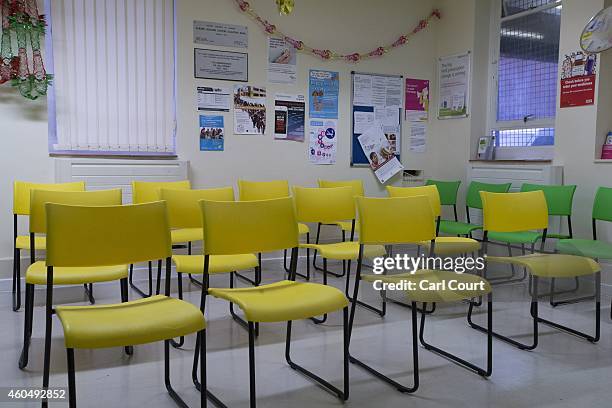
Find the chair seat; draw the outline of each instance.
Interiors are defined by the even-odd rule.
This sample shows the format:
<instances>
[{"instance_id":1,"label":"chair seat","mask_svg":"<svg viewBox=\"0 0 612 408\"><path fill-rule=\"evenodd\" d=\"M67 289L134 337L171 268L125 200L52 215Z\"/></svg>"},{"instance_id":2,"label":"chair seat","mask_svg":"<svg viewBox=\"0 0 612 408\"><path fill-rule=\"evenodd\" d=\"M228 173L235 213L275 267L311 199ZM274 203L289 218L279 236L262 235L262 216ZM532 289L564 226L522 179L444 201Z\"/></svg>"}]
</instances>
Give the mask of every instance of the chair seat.
<instances>
[{"instance_id":1,"label":"chair seat","mask_svg":"<svg viewBox=\"0 0 612 408\"><path fill-rule=\"evenodd\" d=\"M240 254L238 255L212 255L209 259L209 274L229 273L230 272L254 268L258 266L258 259L256 255L252 254ZM193 274L203 274L204 262L204 255L173 255L171 259L175 262L177 272Z\"/></svg>"},{"instance_id":2,"label":"chair seat","mask_svg":"<svg viewBox=\"0 0 612 408\"><path fill-rule=\"evenodd\" d=\"M533 231L507 232L488 232L488 238L493 241L495 241L513 244L533 244L542 238L542 233Z\"/></svg>"},{"instance_id":3,"label":"chair seat","mask_svg":"<svg viewBox=\"0 0 612 408\"><path fill-rule=\"evenodd\" d=\"M442 271L425 269L416 271L414 274L410 273L406 273L391 275L363 275L362 279L369 282L380 281L388 283L398 283L402 281L414 282L413 286L410 290L406 289L405 292L410 301L420 302L435 303L451 302L483 296L492 291L491 286L487 280L476 275L465 273L458 273L450 271ZM458 284L467 286L459 288Z\"/></svg>"},{"instance_id":4,"label":"chair seat","mask_svg":"<svg viewBox=\"0 0 612 408\"><path fill-rule=\"evenodd\" d=\"M302 223L298 223L298 229L299 235L304 235L309 233L310 231L310 230L307 224Z\"/></svg>"},{"instance_id":5,"label":"chair seat","mask_svg":"<svg viewBox=\"0 0 612 408\"><path fill-rule=\"evenodd\" d=\"M348 305L348 300L341 291L334 287L320 284L289 281L285 280L274 283L257 287L253 287L233 289L211 288L208 293L213 296L227 300L238 305L244 313L247 320L253 322L279 322L304 319L336 311L342 309Z\"/></svg>"},{"instance_id":6,"label":"chair seat","mask_svg":"<svg viewBox=\"0 0 612 408\"><path fill-rule=\"evenodd\" d=\"M17 236L15 242L16 248L21 249L30 249L30 236ZM35 249L42 250L46 249L46 236L35 236Z\"/></svg>"},{"instance_id":7,"label":"chair seat","mask_svg":"<svg viewBox=\"0 0 612 408\"><path fill-rule=\"evenodd\" d=\"M331 224L331 225L335 225L339 227L342 231L351 233L352 229L352 221L339 221ZM355 232L359 232L359 224L357 221L355 224Z\"/></svg>"},{"instance_id":8,"label":"chair seat","mask_svg":"<svg viewBox=\"0 0 612 408\"><path fill-rule=\"evenodd\" d=\"M591 275L601 270L599 264L592 259L587 257L563 254L529 254L529 255L509 257L505 257L487 256L487 262L494 262L510 264L516 264L522 266L527 267L532 275L547 278L568 278L589 275Z\"/></svg>"},{"instance_id":9,"label":"chair seat","mask_svg":"<svg viewBox=\"0 0 612 408\"><path fill-rule=\"evenodd\" d=\"M53 281L54 285L61 285L80 284L112 281L127 278L128 274L128 269L127 265L115 265L113 266L89 267L55 267L53 271ZM47 281L47 267L44 261L38 261L27 268L25 280L28 284L44 285Z\"/></svg>"},{"instance_id":10,"label":"chair seat","mask_svg":"<svg viewBox=\"0 0 612 408\"><path fill-rule=\"evenodd\" d=\"M475 252L480 250L480 243L474 239L462 237L449 237L445 236L443 237L436 237L434 252L437 255L452 255ZM429 249L431 241L424 241L419 244Z\"/></svg>"},{"instance_id":11,"label":"chair seat","mask_svg":"<svg viewBox=\"0 0 612 408\"><path fill-rule=\"evenodd\" d=\"M474 231L482 229L482 226L468 223L448 220L441 220L439 226L439 231L443 233L454 235L468 235Z\"/></svg>"},{"instance_id":12,"label":"chair seat","mask_svg":"<svg viewBox=\"0 0 612 408\"><path fill-rule=\"evenodd\" d=\"M102 348L144 344L179 337L205 329L206 322L199 308L190 303L161 295L151 297L123 303L91 306L57 306L56 312L63 326L66 348Z\"/></svg>"},{"instance_id":13,"label":"chair seat","mask_svg":"<svg viewBox=\"0 0 612 408\"><path fill-rule=\"evenodd\" d=\"M308 248L315 249L320 253L321 257L328 259L343 260L354 260L358 258L359 250L359 242L348 241L347 242L343 242L328 244L300 244L300 248ZM373 258L386 255L386 251L383 245L365 245L363 256L365 258Z\"/></svg>"},{"instance_id":14,"label":"chair seat","mask_svg":"<svg viewBox=\"0 0 612 408\"><path fill-rule=\"evenodd\" d=\"M607 259L612 259L612 244L603 241L584 239L564 239L557 242L556 248L558 252L566 254L585 256L590 258Z\"/></svg>"},{"instance_id":15,"label":"chair seat","mask_svg":"<svg viewBox=\"0 0 612 408\"><path fill-rule=\"evenodd\" d=\"M172 244L184 243L188 242L201 241L203 238L203 228L180 228L178 229L171 230L171 238Z\"/></svg>"}]
</instances>

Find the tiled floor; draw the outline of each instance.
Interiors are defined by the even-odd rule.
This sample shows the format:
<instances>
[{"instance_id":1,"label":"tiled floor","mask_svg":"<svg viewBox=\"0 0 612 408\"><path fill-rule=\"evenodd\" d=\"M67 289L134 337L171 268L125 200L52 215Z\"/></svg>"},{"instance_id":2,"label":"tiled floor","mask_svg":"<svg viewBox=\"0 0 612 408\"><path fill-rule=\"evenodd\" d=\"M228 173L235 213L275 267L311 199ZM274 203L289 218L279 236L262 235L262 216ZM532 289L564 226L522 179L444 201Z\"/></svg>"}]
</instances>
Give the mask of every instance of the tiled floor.
<instances>
[{"instance_id":1,"label":"tiled floor","mask_svg":"<svg viewBox=\"0 0 612 408\"><path fill-rule=\"evenodd\" d=\"M499 341L494 341L494 374L487 380L419 347L422 384L416 394L402 394L354 365L350 367L350 398L347 407L573 407L609 407L612 403L612 322L609 317L609 299L604 296L602 314L602 339L597 345L541 325L540 346L533 352L521 351ZM163 386L163 343L135 347L135 354L128 359L120 348L99 350L76 350L78 403L83 407L175 407ZM333 407L342 405L340 401L288 367L284 359L285 324L263 324L256 346L258 407ZM231 407L248 407L248 339L246 331L230 318L227 302L209 298L207 306L209 389ZM412 379L410 311L390 303L384 320L362 308L358 308L351 346L352 353L401 381L410 383ZM0 387L41 386L44 323L44 291L40 287L36 294L34 327L29 366L23 371L18 369L17 362L21 346L24 312L13 313L10 309L10 292L5 290L0 298ZM330 315L327 323L317 326L308 320L294 323L292 352L294 359L341 387L341 313ZM467 327L465 318L466 304L441 306L428 322L427 337L433 344L440 345L478 364L484 364L486 336ZM495 329L529 341L528 298L524 284L495 287ZM172 376L175 388L191 406L196 406L198 395L190 380L194 338L190 336L182 350L171 350ZM553 310L543 300L541 310L543 315L587 331L593 330L594 307L592 303L563 306ZM51 385L64 387L67 383L65 355L60 323L54 317ZM95 284L95 295L99 303L117 302L119 298L119 285L114 284ZM85 300L82 287L58 288L55 296L58 302L79 304ZM281 260L269 260L264 263L264 281L282 280ZM197 304L201 293L198 287L186 284L186 299ZM228 276L214 276L210 286L227 286ZM365 300L378 301L378 295L370 289L364 292ZM330 283L340 287L345 281L330 277ZM35 405L21 402L2 406L26 407ZM476 318L484 321L483 313ZM6 280L1 287L8 288Z\"/></svg>"}]
</instances>

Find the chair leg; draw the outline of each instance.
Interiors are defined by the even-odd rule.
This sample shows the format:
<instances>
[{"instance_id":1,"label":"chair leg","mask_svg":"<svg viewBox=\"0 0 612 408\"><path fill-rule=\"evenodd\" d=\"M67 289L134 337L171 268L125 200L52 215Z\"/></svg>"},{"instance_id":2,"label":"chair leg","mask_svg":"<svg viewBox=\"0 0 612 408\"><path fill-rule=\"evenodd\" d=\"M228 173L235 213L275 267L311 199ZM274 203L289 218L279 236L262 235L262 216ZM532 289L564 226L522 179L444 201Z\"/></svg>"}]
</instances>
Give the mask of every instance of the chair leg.
<instances>
[{"instance_id":1,"label":"chair leg","mask_svg":"<svg viewBox=\"0 0 612 408\"><path fill-rule=\"evenodd\" d=\"M315 270L322 272L325 270L316 264L317 252L319 251L315 250L314 251L312 265L313 266ZM345 273L344 266L344 260L343 262L343 273L341 274L336 273L328 270L327 273L328 273L336 277L344 277ZM315 244L319 244L320 231L322 224L318 223L317 229L317 233L316 237ZM344 231L343 232L343 243L345 239Z\"/></svg>"},{"instance_id":2,"label":"chair leg","mask_svg":"<svg viewBox=\"0 0 612 408\"><path fill-rule=\"evenodd\" d=\"M306 247L306 275L300 273L296 271L296 275L299 276L307 281L311 280L310 279L310 260L309 262L310 255L310 249ZM286 265L286 262L284 264L286 273L291 273L290 266L289 269ZM309 244L310 242L309 233L307 233L306 236L306 243ZM284 251L285 261L286 261L286 258L287 250Z\"/></svg>"},{"instance_id":3,"label":"chair leg","mask_svg":"<svg viewBox=\"0 0 612 408\"><path fill-rule=\"evenodd\" d=\"M95 304L95 299L93 295L93 284L91 283L87 284L84 284L84 289L85 293L88 298L88 300L92 305Z\"/></svg>"},{"instance_id":4,"label":"chair leg","mask_svg":"<svg viewBox=\"0 0 612 408\"><path fill-rule=\"evenodd\" d=\"M177 281L178 291L178 298L182 300L183 299L182 280L182 273L177 273L178 277ZM177 343L173 338L169 340L171 344L174 348L178 348L183 347L185 339L182 335ZM160 263L160 271L161 269L161 261L159 261Z\"/></svg>"},{"instance_id":5,"label":"chair leg","mask_svg":"<svg viewBox=\"0 0 612 408\"><path fill-rule=\"evenodd\" d=\"M53 269L49 266L47 269L47 288L46 293L47 297L46 302L46 315L45 313L46 321L45 337L44 356L43 379L43 383L42 385L43 389L48 389L49 385L50 367L52 332L52 320L53 308L52 310L53 294L52 274L49 273L49 269ZM43 401L42 406L46 408L48 405L46 401Z\"/></svg>"},{"instance_id":6,"label":"chair leg","mask_svg":"<svg viewBox=\"0 0 612 408\"><path fill-rule=\"evenodd\" d=\"M369 304L358 299L355 295L352 298L349 294L350 269L350 262L347 271L347 279L345 287L345 294L349 301L363 307L368 310L382 317L386 316L386 311L387 303L386 305L387 298L381 295L382 301L382 305L380 309L376 308L376 307ZM359 261L357 267L359 270L361 267ZM357 286L357 280L356 278L355 286L354 291ZM360 271L356 271L356 276L358 275Z\"/></svg>"},{"instance_id":7,"label":"chair leg","mask_svg":"<svg viewBox=\"0 0 612 408\"><path fill-rule=\"evenodd\" d=\"M206 363L206 358L201 358L202 355L206 353L206 331L204 330L197 333L196 342L194 352L194 358L192 370L192 380L196 389L201 392L205 390L207 399L211 401L216 406L222 408L227 408L225 404L218 399L214 394L207 389L206 384L206 370L202 369L202 365ZM204 388L198 377L198 365L200 368L200 378L203 378ZM206 403L202 402L202 407L204 407Z\"/></svg>"},{"instance_id":8,"label":"chair leg","mask_svg":"<svg viewBox=\"0 0 612 408\"><path fill-rule=\"evenodd\" d=\"M323 284L327 286L327 259L323 257ZM327 314L324 314L322 318L320 319L313 317L309 318L316 324L320 324L324 323L327 319Z\"/></svg>"},{"instance_id":9,"label":"chair leg","mask_svg":"<svg viewBox=\"0 0 612 408\"><path fill-rule=\"evenodd\" d=\"M16 248L14 249L13 270L12 295L13 295L13 306L12 304L13 311L18 311L21 306L21 289L20 256L20 249Z\"/></svg>"},{"instance_id":10,"label":"chair leg","mask_svg":"<svg viewBox=\"0 0 612 408\"><path fill-rule=\"evenodd\" d=\"M207 379L206 374L206 357L205 346L206 342L205 335L205 329L197 333L198 338L196 348L198 350L200 366L200 375L202 383L198 389L201 394L201 402L200 404L201 408L206 407L206 400L205 393L208 394L206 390ZM165 386L170 396L179 407L184 408L189 408L188 406L172 387L170 379L170 359L169 355L170 351L170 340L164 340L164 380Z\"/></svg>"},{"instance_id":11,"label":"chair leg","mask_svg":"<svg viewBox=\"0 0 612 408\"><path fill-rule=\"evenodd\" d=\"M297 364L291 360L290 352L291 340L291 333L292 321L287 321L287 329L285 355L286 360L290 367L313 380L334 394L343 401L347 401L349 392L348 367L348 307L343 308L343 354L344 358L343 365L343 390L339 389L317 375Z\"/></svg>"},{"instance_id":12,"label":"chair leg","mask_svg":"<svg viewBox=\"0 0 612 408\"><path fill-rule=\"evenodd\" d=\"M76 393L75 374L74 353L74 349L70 348L66 349L67 354L68 388L69 408L76 408Z\"/></svg>"},{"instance_id":13,"label":"chair leg","mask_svg":"<svg viewBox=\"0 0 612 408\"><path fill-rule=\"evenodd\" d=\"M256 408L256 386L255 377L256 373L255 368L255 358L254 339L255 335L254 330L254 326L253 322L248 321L249 345L249 375L250 383L249 381L250 397L250 408Z\"/></svg>"},{"instance_id":14,"label":"chair leg","mask_svg":"<svg viewBox=\"0 0 612 408\"><path fill-rule=\"evenodd\" d=\"M24 335L22 351L19 360L19 368L23 369L27 366L28 362L29 346L30 346L33 323L33 313L34 291L34 284L26 284L25 293L25 308L24 331Z\"/></svg>"},{"instance_id":15,"label":"chair leg","mask_svg":"<svg viewBox=\"0 0 612 408\"><path fill-rule=\"evenodd\" d=\"M133 271L134 265L130 263L129 280L129 286L137 292L141 297L146 298L152 296L152 265L151 261L148 262L149 282L149 293L147 294L133 283Z\"/></svg>"},{"instance_id":16,"label":"chair leg","mask_svg":"<svg viewBox=\"0 0 612 408\"><path fill-rule=\"evenodd\" d=\"M229 304L230 313L233 319L241 326L247 330L248 330L248 323L237 314L234 310L234 305L231 301ZM230 289L234 289L234 273L236 272L230 272L230 283L229 285ZM255 336L258 337L259 333L259 323L255 323Z\"/></svg>"},{"instance_id":17,"label":"chair leg","mask_svg":"<svg viewBox=\"0 0 612 408\"><path fill-rule=\"evenodd\" d=\"M549 302L552 307L556 307L560 305L571 304L580 302L588 300L593 300L596 294L579 297L558 301L554 301L554 295L559 295L559 294L576 292L579 288L579 278L575 276L575 287L572 289L561 291L556 293L554 292L555 284L555 278L551 279L550 297Z\"/></svg>"},{"instance_id":18,"label":"chair leg","mask_svg":"<svg viewBox=\"0 0 612 408\"><path fill-rule=\"evenodd\" d=\"M425 341L424 334L426 315L425 313L421 313L421 321L419 337L421 343L426 350L431 351L448 359L453 362L478 374L484 377L489 377L492 372L492 339L493 335L492 330L492 296L489 292L487 302L487 327L486 331L487 335L487 363L486 368L482 368L471 363L457 356L430 344ZM471 300L469 308L473 308L473 303ZM426 304L424 304L422 309L426 309Z\"/></svg>"},{"instance_id":19,"label":"chair leg","mask_svg":"<svg viewBox=\"0 0 612 408\"><path fill-rule=\"evenodd\" d=\"M254 270L254 277L255 278L251 279L237 272L235 272L236 277L241 279L249 283L254 286L258 286L261 282L261 253L258 253L258 265Z\"/></svg>"}]
</instances>

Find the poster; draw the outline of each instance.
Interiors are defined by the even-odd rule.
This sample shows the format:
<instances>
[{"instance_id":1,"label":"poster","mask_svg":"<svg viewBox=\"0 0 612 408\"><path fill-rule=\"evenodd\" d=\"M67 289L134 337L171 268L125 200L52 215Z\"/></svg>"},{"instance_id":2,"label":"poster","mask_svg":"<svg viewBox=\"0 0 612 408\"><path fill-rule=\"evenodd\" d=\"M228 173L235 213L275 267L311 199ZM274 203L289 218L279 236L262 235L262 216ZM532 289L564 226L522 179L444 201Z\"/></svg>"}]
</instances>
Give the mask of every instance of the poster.
<instances>
[{"instance_id":1,"label":"poster","mask_svg":"<svg viewBox=\"0 0 612 408\"><path fill-rule=\"evenodd\" d=\"M567 53L561 65L560 100L560 108L590 105L594 105L596 74L597 54L591 54L585 55L581 50L568 55Z\"/></svg>"},{"instance_id":2,"label":"poster","mask_svg":"<svg viewBox=\"0 0 612 408\"><path fill-rule=\"evenodd\" d=\"M336 162L337 143L337 119L311 119L309 123L310 136L309 145L309 159L311 163L320 165L333 164Z\"/></svg>"},{"instance_id":3,"label":"poster","mask_svg":"<svg viewBox=\"0 0 612 408\"><path fill-rule=\"evenodd\" d=\"M396 174L404 169L395 155L391 150L390 144L383 130L382 124L376 122L371 127L358 137L359 142L368 160L371 167L379 181L383 184Z\"/></svg>"},{"instance_id":4,"label":"poster","mask_svg":"<svg viewBox=\"0 0 612 408\"><path fill-rule=\"evenodd\" d=\"M200 115L200 135L199 137L200 151L224 151L224 118L220 115Z\"/></svg>"},{"instance_id":5,"label":"poster","mask_svg":"<svg viewBox=\"0 0 612 408\"><path fill-rule=\"evenodd\" d=\"M465 117L469 115L469 111L470 65L470 51L462 54L440 58L438 65L439 100L438 111L438 119L445 119Z\"/></svg>"},{"instance_id":6,"label":"poster","mask_svg":"<svg viewBox=\"0 0 612 408\"><path fill-rule=\"evenodd\" d=\"M231 104L231 98L230 96L231 92L229 88L209 87L197 87L196 91L197 93L197 109L200 111L229 111Z\"/></svg>"},{"instance_id":7,"label":"poster","mask_svg":"<svg viewBox=\"0 0 612 408\"><path fill-rule=\"evenodd\" d=\"M292 95L276 94L275 99L274 134L275 139L296 141L303 142L305 135L305 99L304 95Z\"/></svg>"},{"instance_id":8,"label":"poster","mask_svg":"<svg viewBox=\"0 0 612 408\"><path fill-rule=\"evenodd\" d=\"M405 119L412 121L425 121L428 119L429 101L429 80L425 80L406 78L405 83Z\"/></svg>"},{"instance_id":9,"label":"poster","mask_svg":"<svg viewBox=\"0 0 612 408\"><path fill-rule=\"evenodd\" d=\"M214 22L200 21L193 21L193 43L221 46L244 48L248 48L248 27L244 26Z\"/></svg>"},{"instance_id":10,"label":"poster","mask_svg":"<svg viewBox=\"0 0 612 408\"><path fill-rule=\"evenodd\" d=\"M243 81L248 81L248 53L224 51L218 50L200 49L196 48L194 51L194 74L195 78L224 80Z\"/></svg>"},{"instance_id":11,"label":"poster","mask_svg":"<svg viewBox=\"0 0 612 408\"><path fill-rule=\"evenodd\" d=\"M262 135L265 133L266 121L266 89L262 87L257 87L245 85L236 85L234 88L234 134L258 134Z\"/></svg>"},{"instance_id":12,"label":"poster","mask_svg":"<svg viewBox=\"0 0 612 408\"><path fill-rule=\"evenodd\" d=\"M311 118L338 119L339 77L338 72L315 70L310 70L309 75L309 114Z\"/></svg>"},{"instance_id":13,"label":"poster","mask_svg":"<svg viewBox=\"0 0 612 408\"><path fill-rule=\"evenodd\" d=\"M280 38L268 37L268 81L272 83L295 84L297 80L297 50L283 39Z\"/></svg>"}]
</instances>

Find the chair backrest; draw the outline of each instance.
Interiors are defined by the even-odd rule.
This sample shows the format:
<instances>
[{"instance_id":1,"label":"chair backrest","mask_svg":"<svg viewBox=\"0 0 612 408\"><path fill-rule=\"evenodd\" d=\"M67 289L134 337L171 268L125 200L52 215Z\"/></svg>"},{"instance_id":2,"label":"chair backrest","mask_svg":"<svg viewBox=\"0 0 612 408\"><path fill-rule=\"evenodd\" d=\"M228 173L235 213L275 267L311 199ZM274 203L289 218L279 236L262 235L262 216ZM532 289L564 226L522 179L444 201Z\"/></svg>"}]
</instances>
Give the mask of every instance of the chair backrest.
<instances>
[{"instance_id":1,"label":"chair backrest","mask_svg":"<svg viewBox=\"0 0 612 408\"><path fill-rule=\"evenodd\" d=\"M434 217L429 198L423 195L418 196L390 198L377 198L357 197L356 199L360 222L359 243L364 244L381 244L414 243L435 239L436 233Z\"/></svg>"},{"instance_id":2,"label":"chair backrest","mask_svg":"<svg viewBox=\"0 0 612 408\"><path fill-rule=\"evenodd\" d=\"M302 222L331 223L339 221L350 220L354 220L356 215L354 197L354 190L350 186L330 188L309 188L296 186L293 188L297 221Z\"/></svg>"},{"instance_id":3,"label":"chair backrest","mask_svg":"<svg viewBox=\"0 0 612 408\"><path fill-rule=\"evenodd\" d=\"M234 196L233 187L189 190L179 189L160 189L160 199L166 202L166 206L168 213L168 219L170 228L198 228L202 226L202 221L201 210L199 200L224 201L234 201Z\"/></svg>"},{"instance_id":4,"label":"chair backrest","mask_svg":"<svg viewBox=\"0 0 612 408\"><path fill-rule=\"evenodd\" d=\"M365 196L363 181L359 179L351 180L337 180L339 181L331 180L326 180L318 179L318 186L322 188L353 187L353 196Z\"/></svg>"},{"instance_id":5,"label":"chair backrest","mask_svg":"<svg viewBox=\"0 0 612 408\"><path fill-rule=\"evenodd\" d=\"M506 232L516 232L532 230L543 230L548 228L548 209L545 196L542 190L537 190L530 192L502 193L493 193L484 191L480 193L483 204L483 231Z\"/></svg>"},{"instance_id":6,"label":"chair backrest","mask_svg":"<svg viewBox=\"0 0 612 408\"><path fill-rule=\"evenodd\" d=\"M165 202L153 202L144 204L116 206L74 206L50 203L46 203L47 225L47 243L46 264L55 267L77 267L122 265L167 258L172 255L170 232L168 225Z\"/></svg>"},{"instance_id":7,"label":"chair backrest","mask_svg":"<svg viewBox=\"0 0 612 408\"><path fill-rule=\"evenodd\" d=\"M204 255L233 255L238 254L267 252L297 247L299 236L293 201L290 197L276 199L253 201L223 202L200 200L203 221Z\"/></svg>"},{"instance_id":8,"label":"chair backrest","mask_svg":"<svg viewBox=\"0 0 612 408\"><path fill-rule=\"evenodd\" d=\"M612 221L612 188L606 187L599 187L597 191L595 196L592 214L592 218L598 220L608 221Z\"/></svg>"},{"instance_id":9,"label":"chair backrest","mask_svg":"<svg viewBox=\"0 0 612 408\"><path fill-rule=\"evenodd\" d=\"M434 185L437 187L440 198L441 205L456 205L457 201L457 195L458 191L461 181L444 181L438 180L428 179L425 185Z\"/></svg>"},{"instance_id":10,"label":"chair backrest","mask_svg":"<svg viewBox=\"0 0 612 408\"><path fill-rule=\"evenodd\" d=\"M159 201L159 190L163 188L168 189L190 189L191 185L189 180L181 180L183 181L162 182L132 181L132 204L140 204L148 202Z\"/></svg>"},{"instance_id":11,"label":"chair backrest","mask_svg":"<svg viewBox=\"0 0 612 408\"><path fill-rule=\"evenodd\" d=\"M427 186L407 187L402 187L386 186L389 197L395 198L400 197L405 197L424 196L428 197L435 219L441 215L441 207L440 196L436 185L425 185Z\"/></svg>"},{"instance_id":12,"label":"chair backrest","mask_svg":"<svg viewBox=\"0 0 612 408\"><path fill-rule=\"evenodd\" d=\"M521 192L535 191L540 190L544 192L548 208L549 215L562 216L571 216L572 210L573 197L576 189L576 185L543 185L524 183L521 187Z\"/></svg>"},{"instance_id":13,"label":"chair backrest","mask_svg":"<svg viewBox=\"0 0 612 408\"><path fill-rule=\"evenodd\" d=\"M17 215L30 215L30 202L31 190L37 189L61 191L85 191L85 181L62 183L36 183L20 181L15 181L13 187L13 213Z\"/></svg>"},{"instance_id":14,"label":"chair backrest","mask_svg":"<svg viewBox=\"0 0 612 408\"><path fill-rule=\"evenodd\" d=\"M109 206L122 204L122 190L118 189L91 191L54 191L40 190L36 189L31 191L30 206L30 218L29 227L31 233L45 233L47 223L45 209L46 203L52 203L68 205L87 206Z\"/></svg>"},{"instance_id":15,"label":"chair backrest","mask_svg":"<svg viewBox=\"0 0 612 408\"><path fill-rule=\"evenodd\" d=\"M466 207L470 208L483 209L480 193L481 192L507 193L511 187L511 183L485 183L474 181L472 181L468 188L466 199Z\"/></svg>"},{"instance_id":16,"label":"chair backrest","mask_svg":"<svg viewBox=\"0 0 612 408\"><path fill-rule=\"evenodd\" d=\"M289 189L289 184L287 180L283 180L263 181L264 182L254 181L238 180L239 194L239 200L242 201L267 200L272 199L289 197L290 194Z\"/></svg>"}]
</instances>

